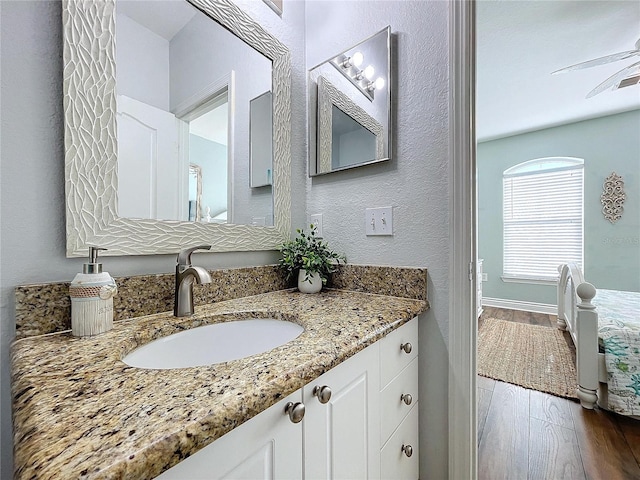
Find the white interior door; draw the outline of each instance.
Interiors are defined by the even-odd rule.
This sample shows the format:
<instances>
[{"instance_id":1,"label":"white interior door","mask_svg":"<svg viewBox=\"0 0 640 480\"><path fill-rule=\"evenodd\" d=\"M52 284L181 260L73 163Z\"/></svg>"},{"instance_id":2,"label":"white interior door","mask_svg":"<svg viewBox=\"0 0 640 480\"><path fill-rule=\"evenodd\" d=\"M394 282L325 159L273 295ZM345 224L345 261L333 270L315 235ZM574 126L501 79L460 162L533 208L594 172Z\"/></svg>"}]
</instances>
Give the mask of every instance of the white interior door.
<instances>
[{"instance_id":1,"label":"white interior door","mask_svg":"<svg viewBox=\"0 0 640 480\"><path fill-rule=\"evenodd\" d=\"M181 206L183 190L182 185L186 177L186 170L182 168L179 159L177 120L173 114L125 96L119 95L117 99L118 176L118 213L119 217L167 220L187 220L181 216L184 210Z\"/></svg>"}]
</instances>

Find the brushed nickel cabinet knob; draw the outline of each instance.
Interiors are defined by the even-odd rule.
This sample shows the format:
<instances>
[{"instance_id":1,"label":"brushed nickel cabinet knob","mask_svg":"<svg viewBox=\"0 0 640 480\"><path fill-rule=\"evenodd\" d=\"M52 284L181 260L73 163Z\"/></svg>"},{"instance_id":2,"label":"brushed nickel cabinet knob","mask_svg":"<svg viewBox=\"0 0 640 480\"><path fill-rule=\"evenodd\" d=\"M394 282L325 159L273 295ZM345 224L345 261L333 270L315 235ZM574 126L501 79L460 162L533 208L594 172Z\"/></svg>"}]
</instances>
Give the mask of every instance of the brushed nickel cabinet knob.
<instances>
[{"instance_id":1,"label":"brushed nickel cabinet knob","mask_svg":"<svg viewBox=\"0 0 640 480\"><path fill-rule=\"evenodd\" d=\"M400 348L407 354L410 354L412 350L412 346L411 343L408 342L406 343L401 344Z\"/></svg>"},{"instance_id":2,"label":"brushed nickel cabinet knob","mask_svg":"<svg viewBox=\"0 0 640 480\"><path fill-rule=\"evenodd\" d=\"M412 401L412 396L409 394L402 394L401 397L401 401L402 401L407 405L411 405Z\"/></svg>"},{"instance_id":3,"label":"brushed nickel cabinet knob","mask_svg":"<svg viewBox=\"0 0 640 480\"><path fill-rule=\"evenodd\" d=\"M325 386L320 387L318 386L314 387L313 392L312 392L314 396L316 396L321 404L325 404L329 402L332 393L330 387L325 385Z\"/></svg>"},{"instance_id":4,"label":"brushed nickel cabinet knob","mask_svg":"<svg viewBox=\"0 0 640 480\"><path fill-rule=\"evenodd\" d=\"M297 423L301 422L305 414L305 405L300 402L292 403L294 402L288 402L285 407L285 414L288 414L289 418L292 423Z\"/></svg>"},{"instance_id":5,"label":"brushed nickel cabinet knob","mask_svg":"<svg viewBox=\"0 0 640 480\"><path fill-rule=\"evenodd\" d=\"M413 450L411 445L402 445L402 451L407 457L411 457L413 453Z\"/></svg>"}]
</instances>

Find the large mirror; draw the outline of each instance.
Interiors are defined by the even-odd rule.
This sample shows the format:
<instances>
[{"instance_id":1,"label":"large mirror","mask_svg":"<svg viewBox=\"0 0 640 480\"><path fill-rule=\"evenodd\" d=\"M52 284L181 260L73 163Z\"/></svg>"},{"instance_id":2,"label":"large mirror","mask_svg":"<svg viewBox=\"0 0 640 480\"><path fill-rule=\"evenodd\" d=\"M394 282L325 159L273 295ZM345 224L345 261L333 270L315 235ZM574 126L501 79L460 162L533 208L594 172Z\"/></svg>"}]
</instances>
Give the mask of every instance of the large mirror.
<instances>
[{"instance_id":1,"label":"large mirror","mask_svg":"<svg viewBox=\"0 0 640 480\"><path fill-rule=\"evenodd\" d=\"M111 255L172 253L187 245L205 243L213 245L212 251L262 250L273 249L290 234L290 60L287 48L228 0L107 0L99 2L64 2L64 81L67 215L67 256L83 256L90 244L106 247ZM255 181L254 164L269 176L269 181ZM267 152L254 145L254 138L260 138ZM253 114L255 99L259 99L260 115Z\"/></svg>"},{"instance_id":2,"label":"large mirror","mask_svg":"<svg viewBox=\"0 0 640 480\"><path fill-rule=\"evenodd\" d=\"M391 157L391 123L390 26L363 41L332 57L309 71L309 113L310 175L314 176L387 160Z\"/></svg>"}]
</instances>

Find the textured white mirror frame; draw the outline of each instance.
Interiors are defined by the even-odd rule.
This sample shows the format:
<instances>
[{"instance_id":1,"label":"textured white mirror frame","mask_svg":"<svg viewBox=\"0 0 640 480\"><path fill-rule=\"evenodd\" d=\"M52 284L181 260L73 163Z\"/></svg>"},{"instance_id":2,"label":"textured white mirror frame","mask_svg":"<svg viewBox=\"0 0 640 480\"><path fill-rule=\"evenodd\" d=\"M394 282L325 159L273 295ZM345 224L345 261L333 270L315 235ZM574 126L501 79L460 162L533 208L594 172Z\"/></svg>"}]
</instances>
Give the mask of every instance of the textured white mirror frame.
<instances>
[{"instance_id":1,"label":"textured white mirror frame","mask_svg":"<svg viewBox=\"0 0 640 480\"><path fill-rule=\"evenodd\" d=\"M175 253L186 246L212 244L211 252L273 250L284 240L289 238L291 225L291 65L290 54L287 48L229 0L187 0L194 6L271 60L273 65L273 179L274 227L119 218L117 214L117 184L116 92L115 67L115 0L87 1L63 1L64 60L65 170L67 257L86 256L89 245L105 247L107 255L143 255Z\"/></svg>"}]
</instances>

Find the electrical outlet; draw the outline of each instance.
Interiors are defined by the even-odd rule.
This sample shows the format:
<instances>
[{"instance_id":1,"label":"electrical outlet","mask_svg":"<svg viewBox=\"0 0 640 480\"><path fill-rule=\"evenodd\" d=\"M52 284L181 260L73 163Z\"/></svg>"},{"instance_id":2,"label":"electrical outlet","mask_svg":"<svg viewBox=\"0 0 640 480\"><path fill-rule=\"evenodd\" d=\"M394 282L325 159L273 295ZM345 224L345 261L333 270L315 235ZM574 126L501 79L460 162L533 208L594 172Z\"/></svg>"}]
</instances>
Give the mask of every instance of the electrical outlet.
<instances>
[{"instance_id":1,"label":"electrical outlet","mask_svg":"<svg viewBox=\"0 0 640 480\"><path fill-rule=\"evenodd\" d=\"M310 220L308 223L311 225L315 225L316 227L316 236L319 238L323 238L323 214L319 213L321 214L316 214L310 215Z\"/></svg>"},{"instance_id":2,"label":"electrical outlet","mask_svg":"<svg viewBox=\"0 0 640 480\"><path fill-rule=\"evenodd\" d=\"M482 273L482 282L487 282L488 280L488 274L486 273Z\"/></svg>"},{"instance_id":3,"label":"electrical outlet","mask_svg":"<svg viewBox=\"0 0 640 480\"><path fill-rule=\"evenodd\" d=\"M365 211L365 230L367 236L393 235L393 207L379 207L377 208L367 208Z\"/></svg>"}]
</instances>

